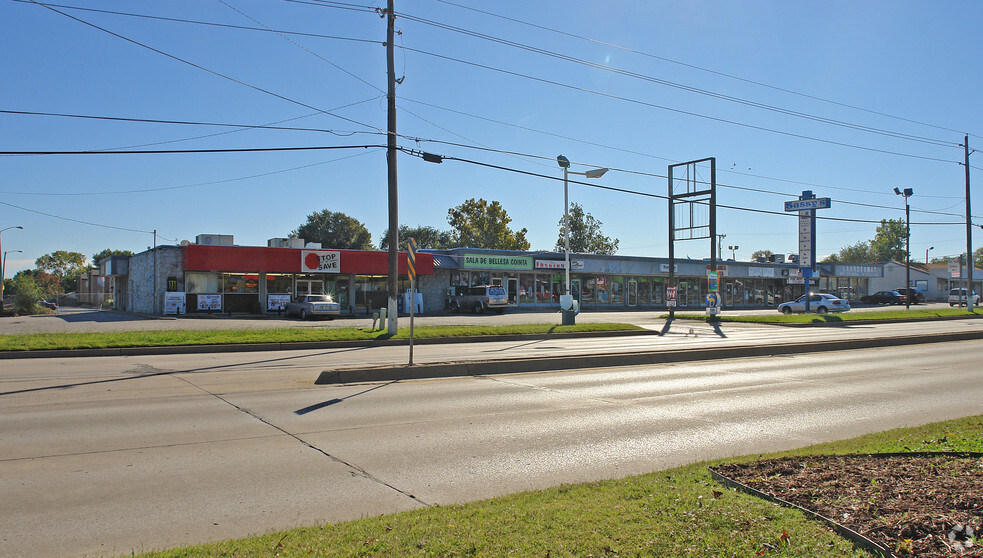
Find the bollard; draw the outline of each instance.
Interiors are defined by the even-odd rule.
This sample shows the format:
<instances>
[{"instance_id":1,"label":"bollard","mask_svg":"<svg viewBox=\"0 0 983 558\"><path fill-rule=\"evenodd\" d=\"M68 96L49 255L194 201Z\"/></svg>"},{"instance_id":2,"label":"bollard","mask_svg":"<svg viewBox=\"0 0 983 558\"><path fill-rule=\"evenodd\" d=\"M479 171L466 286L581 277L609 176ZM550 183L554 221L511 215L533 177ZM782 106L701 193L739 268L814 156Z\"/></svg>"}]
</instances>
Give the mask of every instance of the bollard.
<instances>
[{"instance_id":1,"label":"bollard","mask_svg":"<svg viewBox=\"0 0 983 558\"><path fill-rule=\"evenodd\" d=\"M385 329L385 325L387 322L387 309L388 308L384 307L379 310L380 321L380 325L379 329Z\"/></svg>"},{"instance_id":2,"label":"bollard","mask_svg":"<svg viewBox=\"0 0 983 558\"><path fill-rule=\"evenodd\" d=\"M380 313L375 311L372 315L373 322L372 325L372 330L374 331L377 329L376 324L380 317Z\"/></svg>"}]
</instances>

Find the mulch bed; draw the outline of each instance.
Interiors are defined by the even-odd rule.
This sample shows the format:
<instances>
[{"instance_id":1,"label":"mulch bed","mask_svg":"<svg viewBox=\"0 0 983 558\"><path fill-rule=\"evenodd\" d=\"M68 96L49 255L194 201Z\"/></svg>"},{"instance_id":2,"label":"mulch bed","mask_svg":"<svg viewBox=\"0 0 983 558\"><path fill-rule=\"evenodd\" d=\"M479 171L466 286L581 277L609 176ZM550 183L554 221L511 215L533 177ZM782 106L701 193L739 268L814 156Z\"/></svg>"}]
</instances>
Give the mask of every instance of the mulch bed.
<instances>
[{"instance_id":1,"label":"mulch bed","mask_svg":"<svg viewBox=\"0 0 983 558\"><path fill-rule=\"evenodd\" d=\"M983 456L962 454L940 455L922 454L904 455L882 455L810 456L721 465L714 468L717 473L769 495L805 508L863 535L899 556L938 557L983 557Z\"/></svg>"}]
</instances>

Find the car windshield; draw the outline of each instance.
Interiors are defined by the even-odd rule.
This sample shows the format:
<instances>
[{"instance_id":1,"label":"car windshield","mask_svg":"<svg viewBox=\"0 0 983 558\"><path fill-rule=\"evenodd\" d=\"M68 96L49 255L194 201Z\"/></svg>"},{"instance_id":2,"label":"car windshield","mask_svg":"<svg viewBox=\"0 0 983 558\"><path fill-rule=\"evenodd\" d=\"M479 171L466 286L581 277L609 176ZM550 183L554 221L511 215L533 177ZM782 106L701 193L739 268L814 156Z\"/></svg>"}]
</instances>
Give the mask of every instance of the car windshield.
<instances>
[{"instance_id":1,"label":"car windshield","mask_svg":"<svg viewBox=\"0 0 983 558\"><path fill-rule=\"evenodd\" d=\"M333 302L332 296L328 295L310 295L307 297L307 301L312 303L316 303Z\"/></svg>"}]
</instances>

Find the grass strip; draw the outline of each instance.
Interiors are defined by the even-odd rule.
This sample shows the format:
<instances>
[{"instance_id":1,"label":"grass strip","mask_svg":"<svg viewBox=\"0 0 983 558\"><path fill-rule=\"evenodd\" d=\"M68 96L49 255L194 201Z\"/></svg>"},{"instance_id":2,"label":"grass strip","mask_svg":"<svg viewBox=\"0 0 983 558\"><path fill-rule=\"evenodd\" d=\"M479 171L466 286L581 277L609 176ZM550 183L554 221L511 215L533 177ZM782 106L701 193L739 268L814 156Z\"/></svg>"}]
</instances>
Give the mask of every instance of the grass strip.
<instances>
[{"instance_id":1,"label":"grass strip","mask_svg":"<svg viewBox=\"0 0 983 558\"><path fill-rule=\"evenodd\" d=\"M724 314L712 317L700 314L675 314L674 319L686 320L755 323L798 324L833 324L837 323L894 320L929 320L956 317L964 317L983 316L983 310L974 309L973 313L963 309L954 308L940 309L919 309L913 308L909 310L892 310L856 312L843 312L820 315L811 313L806 315L802 313L786 315L777 312L766 315L728 315Z\"/></svg>"},{"instance_id":2,"label":"grass strip","mask_svg":"<svg viewBox=\"0 0 983 558\"><path fill-rule=\"evenodd\" d=\"M409 338L409 327L400 328L396 336L391 337L383 330L376 330L353 328L278 328L251 330L194 330L81 333L46 333L23 335L0 335L0 351L50 350L204 345L340 341L361 340L365 341ZM418 326L413 329L415 339L479 336L633 330L644 329L630 324L603 323L595 324L586 323L569 326L542 324L526 324L491 326Z\"/></svg>"},{"instance_id":3,"label":"grass strip","mask_svg":"<svg viewBox=\"0 0 983 558\"><path fill-rule=\"evenodd\" d=\"M461 505L441 506L336 524L294 529L255 537L139 555L145 558L200 558L274 556L285 558L349 556L383 557L398 556L552 556L644 556L797 557L802 558L869 557L822 525L795 512L717 485L709 477L706 466L728 461L743 461L782 456L878 452L929 451L983 451L983 415L900 429L785 452L706 462L624 479L563 486Z\"/></svg>"}]
</instances>

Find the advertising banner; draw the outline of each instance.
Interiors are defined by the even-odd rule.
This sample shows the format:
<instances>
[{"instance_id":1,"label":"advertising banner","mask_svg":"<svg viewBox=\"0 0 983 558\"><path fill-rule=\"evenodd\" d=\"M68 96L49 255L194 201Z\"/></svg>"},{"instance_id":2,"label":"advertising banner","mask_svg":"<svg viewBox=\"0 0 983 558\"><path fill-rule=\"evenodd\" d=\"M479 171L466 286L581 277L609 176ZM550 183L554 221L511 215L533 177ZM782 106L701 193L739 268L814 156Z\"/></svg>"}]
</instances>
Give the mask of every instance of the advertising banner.
<instances>
[{"instance_id":1,"label":"advertising banner","mask_svg":"<svg viewBox=\"0 0 983 558\"><path fill-rule=\"evenodd\" d=\"M478 254L464 254L461 263L464 268L499 269L504 270L529 270L533 269L533 258L526 256L510 256Z\"/></svg>"},{"instance_id":2,"label":"advertising banner","mask_svg":"<svg viewBox=\"0 0 983 558\"><path fill-rule=\"evenodd\" d=\"M222 307L222 295L218 294L197 294L197 309L200 311L221 311Z\"/></svg>"},{"instance_id":3,"label":"advertising banner","mask_svg":"<svg viewBox=\"0 0 983 558\"><path fill-rule=\"evenodd\" d=\"M174 315L186 313L185 307L186 301L186 297L184 292L164 292L164 315Z\"/></svg>"},{"instance_id":4,"label":"advertising banner","mask_svg":"<svg viewBox=\"0 0 983 558\"><path fill-rule=\"evenodd\" d=\"M290 295L284 294L268 294L267 309L269 311L281 311L285 310L286 303L290 302Z\"/></svg>"},{"instance_id":5,"label":"advertising banner","mask_svg":"<svg viewBox=\"0 0 983 558\"><path fill-rule=\"evenodd\" d=\"M340 273L340 251L316 250L301 250L301 271L305 273Z\"/></svg>"}]
</instances>

